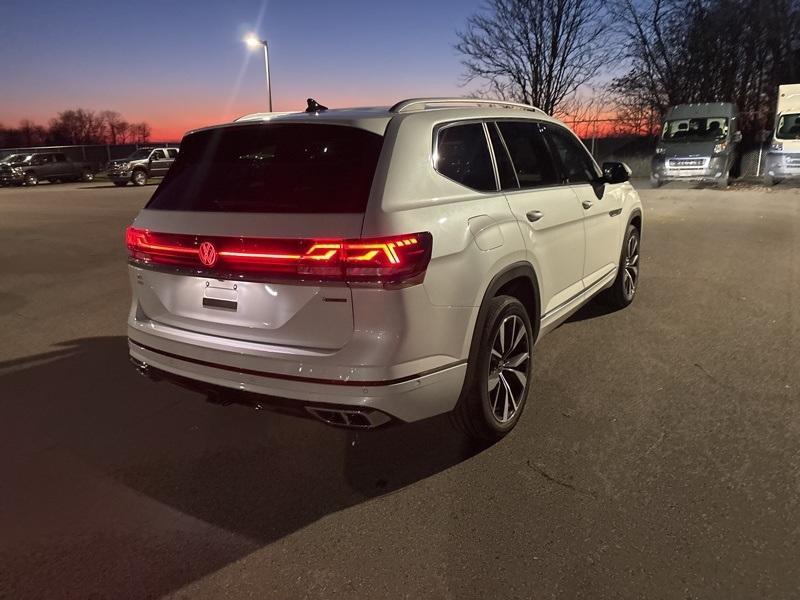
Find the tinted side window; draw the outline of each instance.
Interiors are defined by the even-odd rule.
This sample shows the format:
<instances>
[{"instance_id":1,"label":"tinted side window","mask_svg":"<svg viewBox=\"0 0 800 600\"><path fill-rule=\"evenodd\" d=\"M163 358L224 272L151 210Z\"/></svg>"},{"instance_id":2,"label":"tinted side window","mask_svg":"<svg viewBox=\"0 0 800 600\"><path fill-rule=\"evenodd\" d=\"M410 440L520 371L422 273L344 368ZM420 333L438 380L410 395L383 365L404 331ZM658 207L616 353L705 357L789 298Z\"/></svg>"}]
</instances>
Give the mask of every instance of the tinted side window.
<instances>
[{"instance_id":1,"label":"tinted side window","mask_svg":"<svg viewBox=\"0 0 800 600\"><path fill-rule=\"evenodd\" d=\"M601 177L591 157L579 141L571 134L563 128L555 126L548 126L546 130L563 169L564 174L570 183L584 183L591 182Z\"/></svg>"},{"instance_id":2,"label":"tinted side window","mask_svg":"<svg viewBox=\"0 0 800 600\"><path fill-rule=\"evenodd\" d=\"M152 161L153 160L161 160L165 159L165 154L163 150L155 150L151 156Z\"/></svg>"},{"instance_id":3,"label":"tinted side window","mask_svg":"<svg viewBox=\"0 0 800 600\"><path fill-rule=\"evenodd\" d=\"M65 155L63 153L60 153L53 155L53 160L56 162L64 162L67 160Z\"/></svg>"},{"instance_id":4,"label":"tinted side window","mask_svg":"<svg viewBox=\"0 0 800 600\"><path fill-rule=\"evenodd\" d=\"M168 149L167 152L169 158L173 159L177 157L178 153L179 152L175 149Z\"/></svg>"},{"instance_id":5,"label":"tinted side window","mask_svg":"<svg viewBox=\"0 0 800 600\"><path fill-rule=\"evenodd\" d=\"M437 146L434 164L437 171L447 177L470 188L482 191L496 191L496 184L490 155L482 123L471 123L469 124L448 126L438 131Z\"/></svg>"},{"instance_id":6,"label":"tinted side window","mask_svg":"<svg viewBox=\"0 0 800 600\"><path fill-rule=\"evenodd\" d=\"M491 142L497 166L501 189L518 189L520 186L514 172L514 168L502 139L498 131L495 123L489 123L488 126Z\"/></svg>"},{"instance_id":7,"label":"tinted side window","mask_svg":"<svg viewBox=\"0 0 800 600\"><path fill-rule=\"evenodd\" d=\"M499 122L498 126L507 145L521 189L545 185L553 185L559 183L559 181L551 155L538 123L532 122Z\"/></svg>"}]
</instances>

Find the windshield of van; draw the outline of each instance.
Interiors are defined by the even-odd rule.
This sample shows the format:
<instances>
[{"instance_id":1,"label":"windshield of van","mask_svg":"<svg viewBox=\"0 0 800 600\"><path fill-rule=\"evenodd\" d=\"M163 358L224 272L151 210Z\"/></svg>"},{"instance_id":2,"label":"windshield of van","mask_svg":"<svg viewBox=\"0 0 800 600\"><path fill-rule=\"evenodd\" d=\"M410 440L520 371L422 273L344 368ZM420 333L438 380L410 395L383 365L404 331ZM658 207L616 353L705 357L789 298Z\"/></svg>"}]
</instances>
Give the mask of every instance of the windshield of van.
<instances>
[{"instance_id":1,"label":"windshield of van","mask_svg":"<svg viewBox=\"0 0 800 600\"><path fill-rule=\"evenodd\" d=\"M776 129L776 138L781 139L800 139L800 113L788 113L780 116Z\"/></svg>"},{"instance_id":2,"label":"windshield of van","mask_svg":"<svg viewBox=\"0 0 800 600\"><path fill-rule=\"evenodd\" d=\"M724 139L728 134L728 119L723 117L710 117L708 118L694 118L670 120L665 121L663 128L662 140L666 142L687 142L710 141Z\"/></svg>"},{"instance_id":3,"label":"windshield of van","mask_svg":"<svg viewBox=\"0 0 800 600\"><path fill-rule=\"evenodd\" d=\"M187 136L182 143L179 155L146 208L155 209L230 212L309 213L357 213L365 210L383 139L381 135L348 126L298 123L263 124L239 125L202 131Z\"/></svg>"}]
</instances>

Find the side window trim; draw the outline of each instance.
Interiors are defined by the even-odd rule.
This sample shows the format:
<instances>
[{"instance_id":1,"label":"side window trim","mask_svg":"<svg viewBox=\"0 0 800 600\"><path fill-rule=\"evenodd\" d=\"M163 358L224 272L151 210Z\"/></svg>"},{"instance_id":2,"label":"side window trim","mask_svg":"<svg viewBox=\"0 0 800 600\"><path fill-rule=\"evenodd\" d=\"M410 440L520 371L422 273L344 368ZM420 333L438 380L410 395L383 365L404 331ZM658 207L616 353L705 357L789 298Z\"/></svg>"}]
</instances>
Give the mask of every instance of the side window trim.
<instances>
[{"instance_id":1,"label":"side window trim","mask_svg":"<svg viewBox=\"0 0 800 600\"><path fill-rule=\"evenodd\" d=\"M500 151L504 152L512 168L512 172L516 183L516 188L507 191L515 191L521 189L519 180L514 163L502 133L495 120L487 123L487 127L493 127L495 133L502 144L502 148ZM495 150L490 138L490 147L492 150L493 163L495 164L496 175L498 184L498 190L502 190L499 178L499 168L496 163L495 156Z\"/></svg>"},{"instance_id":2,"label":"side window trim","mask_svg":"<svg viewBox=\"0 0 800 600\"><path fill-rule=\"evenodd\" d=\"M431 155L431 165L433 169L437 174L466 188L475 193L487 195L495 194L500 191L499 180L499 176L487 130L485 120L478 118L472 118L468 119L458 120L444 122L434 125ZM481 125L483 130L487 149L490 155L490 162L493 172L495 184L495 190L490 190L486 191L470 187L447 176L439 171L434 158L438 151L440 135L442 131L451 127L471 124L477 124Z\"/></svg>"},{"instance_id":3,"label":"side window trim","mask_svg":"<svg viewBox=\"0 0 800 600\"><path fill-rule=\"evenodd\" d=\"M486 121L482 121L482 126L487 146L490 156L495 183L495 191L499 191L503 188L500 183L499 171L493 146L490 137L488 129L488 125Z\"/></svg>"}]
</instances>

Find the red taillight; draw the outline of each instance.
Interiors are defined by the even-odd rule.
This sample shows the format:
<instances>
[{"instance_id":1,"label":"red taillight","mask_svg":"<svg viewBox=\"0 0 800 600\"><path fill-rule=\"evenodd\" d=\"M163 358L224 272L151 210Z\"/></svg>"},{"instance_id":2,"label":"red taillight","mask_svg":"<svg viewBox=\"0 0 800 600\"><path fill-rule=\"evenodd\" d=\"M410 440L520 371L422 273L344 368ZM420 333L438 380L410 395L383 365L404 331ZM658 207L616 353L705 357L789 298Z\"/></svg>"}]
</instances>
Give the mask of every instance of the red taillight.
<instances>
[{"instance_id":1,"label":"red taillight","mask_svg":"<svg viewBox=\"0 0 800 600\"><path fill-rule=\"evenodd\" d=\"M187 267L224 276L241 276L252 275L299 279L341 281L353 284L412 284L421 281L431 257L432 237L430 233L424 232L400 236L349 240L245 238L202 236L160 233L129 227L126 232L126 242L131 259L145 263Z\"/></svg>"}]
</instances>

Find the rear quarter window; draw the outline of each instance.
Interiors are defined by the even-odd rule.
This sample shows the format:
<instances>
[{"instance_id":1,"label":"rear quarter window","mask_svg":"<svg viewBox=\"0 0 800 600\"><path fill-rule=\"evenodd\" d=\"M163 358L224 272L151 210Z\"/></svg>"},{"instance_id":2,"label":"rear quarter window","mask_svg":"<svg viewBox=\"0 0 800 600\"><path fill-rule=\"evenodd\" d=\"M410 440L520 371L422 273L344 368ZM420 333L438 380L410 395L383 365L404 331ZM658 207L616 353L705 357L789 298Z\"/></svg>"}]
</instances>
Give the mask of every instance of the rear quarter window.
<instances>
[{"instance_id":1,"label":"rear quarter window","mask_svg":"<svg viewBox=\"0 0 800 600\"><path fill-rule=\"evenodd\" d=\"M448 125L438 130L436 138L436 151L434 157L434 167L441 174L459 183L475 190L484 191L496 191L497 188L489 150L482 123L468 123L466 124Z\"/></svg>"},{"instance_id":2,"label":"rear quarter window","mask_svg":"<svg viewBox=\"0 0 800 600\"><path fill-rule=\"evenodd\" d=\"M184 138L178 156L146 208L152 209L223 212L305 213L357 213L365 211L383 140L381 135L353 127L338 125L294 123L260 123L219 128L193 133Z\"/></svg>"}]
</instances>

